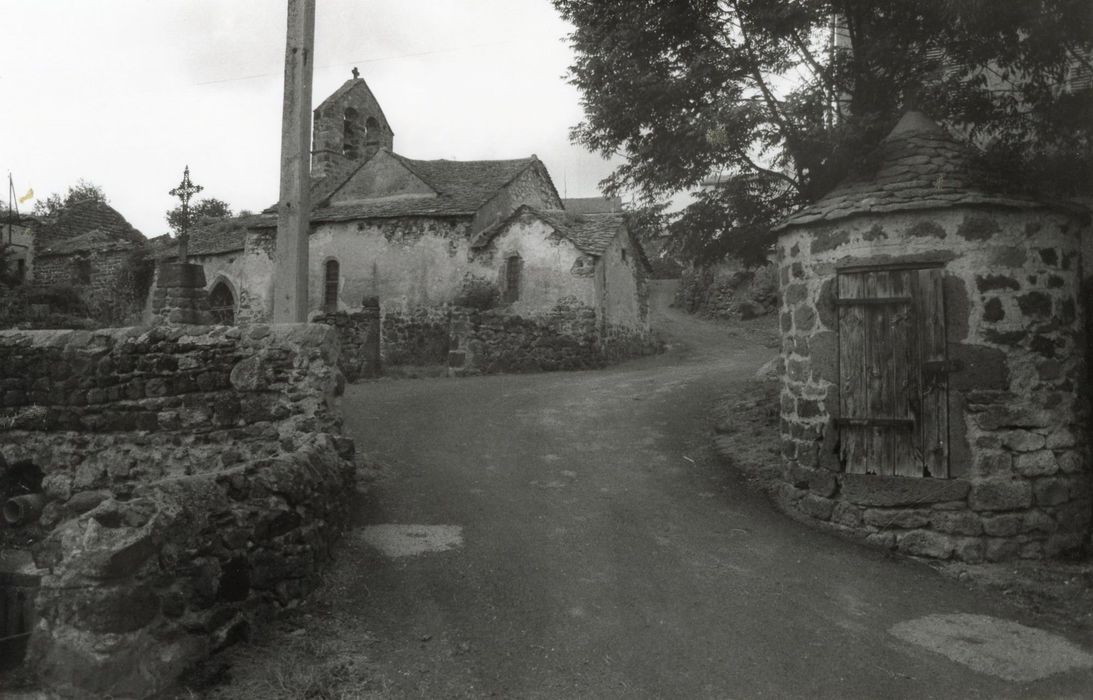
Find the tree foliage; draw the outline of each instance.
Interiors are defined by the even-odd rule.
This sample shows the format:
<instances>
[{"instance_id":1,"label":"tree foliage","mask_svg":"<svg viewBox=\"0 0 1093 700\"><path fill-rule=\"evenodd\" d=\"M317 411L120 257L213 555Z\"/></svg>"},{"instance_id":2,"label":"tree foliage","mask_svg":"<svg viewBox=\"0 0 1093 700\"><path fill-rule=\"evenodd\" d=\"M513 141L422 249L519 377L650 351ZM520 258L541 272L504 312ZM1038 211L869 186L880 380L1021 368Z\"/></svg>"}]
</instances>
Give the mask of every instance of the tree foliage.
<instances>
[{"instance_id":1,"label":"tree foliage","mask_svg":"<svg viewBox=\"0 0 1093 700\"><path fill-rule=\"evenodd\" d=\"M1059 193L1073 193L1076 183L1092 186L1093 91L1071 94L1059 88L1070 70L1088 64L1093 51L1093 15L1086 0L1026 0L1000 3L983 0L648 0L552 0L575 29L569 38L577 56L569 75L582 94L585 119L572 130L572 140L606 156L620 155L624 162L601 184L609 195L631 190L650 202L696 186L715 172L724 184L702 195L673 227L673 233L691 239L678 244L698 256L718 256L733 249L733 238L769 237L769 223L799 205L822 197L876 146L908 105L915 105L986 151L986 162Z\"/></svg>"},{"instance_id":2,"label":"tree foliage","mask_svg":"<svg viewBox=\"0 0 1093 700\"><path fill-rule=\"evenodd\" d=\"M176 235L181 232L185 224L187 229L192 229L193 226L202 222L229 218L233 215L230 205L224 201L214 198L206 198L190 204L187 215L183 211L181 204L166 212L166 220L171 229Z\"/></svg>"},{"instance_id":3,"label":"tree foliage","mask_svg":"<svg viewBox=\"0 0 1093 700\"><path fill-rule=\"evenodd\" d=\"M54 193L45 198L35 202L33 211L35 215L49 217L57 215L60 211L74 203L87 200L92 200L107 203L108 199L100 186L82 178L76 184L68 187L64 195Z\"/></svg>"}]
</instances>

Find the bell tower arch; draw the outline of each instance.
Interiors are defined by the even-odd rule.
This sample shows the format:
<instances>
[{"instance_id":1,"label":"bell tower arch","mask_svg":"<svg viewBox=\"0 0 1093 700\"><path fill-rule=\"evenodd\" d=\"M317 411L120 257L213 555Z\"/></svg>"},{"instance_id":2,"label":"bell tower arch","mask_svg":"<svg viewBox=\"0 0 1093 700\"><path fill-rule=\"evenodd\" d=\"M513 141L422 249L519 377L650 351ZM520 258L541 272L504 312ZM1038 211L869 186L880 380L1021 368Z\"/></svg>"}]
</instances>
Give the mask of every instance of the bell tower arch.
<instances>
[{"instance_id":1,"label":"bell tower arch","mask_svg":"<svg viewBox=\"0 0 1093 700\"><path fill-rule=\"evenodd\" d=\"M347 81L316 108L313 117L313 128L311 172L313 176L320 177L349 163L362 163L370 158L382 147L392 151L394 134L377 100L365 81L354 68L354 77Z\"/></svg>"}]
</instances>

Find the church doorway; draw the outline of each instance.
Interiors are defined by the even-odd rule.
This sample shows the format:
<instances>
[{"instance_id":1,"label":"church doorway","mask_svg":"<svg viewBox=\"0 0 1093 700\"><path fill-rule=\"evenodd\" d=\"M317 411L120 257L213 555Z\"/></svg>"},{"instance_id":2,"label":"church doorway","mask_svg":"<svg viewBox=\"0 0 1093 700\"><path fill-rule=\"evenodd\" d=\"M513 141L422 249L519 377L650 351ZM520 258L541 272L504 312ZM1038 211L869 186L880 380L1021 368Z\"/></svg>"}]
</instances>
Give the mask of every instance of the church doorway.
<instances>
[{"instance_id":1,"label":"church doorway","mask_svg":"<svg viewBox=\"0 0 1093 700\"><path fill-rule=\"evenodd\" d=\"M228 284L223 280L219 280L209 293L209 300L210 310L215 323L226 325L234 325L235 311L235 301L234 296Z\"/></svg>"}]
</instances>

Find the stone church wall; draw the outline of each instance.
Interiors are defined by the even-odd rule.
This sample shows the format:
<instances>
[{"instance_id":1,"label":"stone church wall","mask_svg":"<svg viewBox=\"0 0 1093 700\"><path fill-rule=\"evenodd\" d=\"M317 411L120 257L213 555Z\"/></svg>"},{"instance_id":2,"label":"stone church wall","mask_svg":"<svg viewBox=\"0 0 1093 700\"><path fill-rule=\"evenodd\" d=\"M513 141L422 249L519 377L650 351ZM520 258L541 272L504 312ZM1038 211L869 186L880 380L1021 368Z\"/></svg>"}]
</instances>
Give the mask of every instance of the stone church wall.
<instances>
[{"instance_id":1,"label":"stone church wall","mask_svg":"<svg viewBox=\"0 0 1093 700\"><path fill-rule=\"evenodd\" d=\"M262 609L299 600L312 586L347 515L347 499L352 492L352 441L341 437L335 396L339 383L337 333L321 325L126 328L100 331L9 331L0 333L1 415L7 429L0 433L0 471L17 468L39 474L45 505L38 520L21 528L42 576L29 663L53 689L85 697L144 696L161 689L187 665L244 634L249 621Z\"/></svg>"},{"instance_id":2,"label":"stone church wall","mask_svg":"<svg viewBox=\"0 0 1093 700\"><path fill-rule=\"evenodd\" d=\"M975 561L1054 556L1079 549L1088 540L1092 510L1087 438L1083 325L1085 311L1080 303L1079 220L1047 209L957 209L856 218L788 228L778 241L784 373L781 400L784 477L777 496L784 507L834 528L910 554ZM949 478L844 474L838 449L840 397L837 265L860 264L936 265L942 269L948 380L948 448Z\"/></svg>"}]
</instances>

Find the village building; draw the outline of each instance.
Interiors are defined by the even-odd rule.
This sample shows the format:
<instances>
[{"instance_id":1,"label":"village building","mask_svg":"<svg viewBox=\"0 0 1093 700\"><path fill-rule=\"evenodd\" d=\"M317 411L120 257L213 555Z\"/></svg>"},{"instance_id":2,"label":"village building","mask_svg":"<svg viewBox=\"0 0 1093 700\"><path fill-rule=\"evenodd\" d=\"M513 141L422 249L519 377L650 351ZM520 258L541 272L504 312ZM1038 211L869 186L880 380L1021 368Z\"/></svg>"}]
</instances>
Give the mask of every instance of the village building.
<instances>
[{"instance_id":1,"label":"village building","mask_svg":"<svg viewBox=\"0 0 1093 700\"><path fill-rule=\"evenodd\" d=\"M314 111L309 256L309 306L312 316L360 310L366 299L377 299L383 314L385 358L410 364L443 362L447 356L450 318L446 309L472 289L493 285L512 314L548 314L561 302L570 309L574 299L597 314L599 329L624 325L643 335L649 334L644 308L646 266L639 245L628 236L621 214L583 223L560 214L565 208L544 164L534 155L520 159L463 161L410 159L394 151L394 132L365 80L354 77L332 94ZM190 258L203 266L211 306L220 319L243 323L270 318L276 221L272 207L261 215L210 224L191 233ZM588 198L583 204L602 212L622 205L617 199ZM596 265L614 255L613 263ZM531 235L543 237L533 245Z\"/></svg>"},{"instance_id":2,"label":"village building","mask_svg":"<svg viewBox=\"0 0 1093 700\"><path fill-rule=\"evenodd\" d=\"M1093 515L1087 417L1085 318L1088 304L1083 297L1082 244L1088 237L1089 214L1081 208L993 190L963 148L925 115L909 111L880 146L871 172L856 175L777 226L784 368L781 397L784 480L777 489L782 506L834 528L910 554L973 561L1050 557L1080 550L1088 540Z\"/></svg>"},{"instance_id":3,"label":"village building","mask_svg":"<svg viewBox=\"0 0 1093 700\"><path fill-rule=\"evenodd\" d=\"M29 280L38 285L65 285L74 287L80 294L93 316L107 322L122 322L139 313L145 289L140 289L141 258L146 242L145 237L111 206L100 200L88 199L68 204L54 216L40 218L31 227L33 243L29 253Z\"/></svg>"}]
</instances>

